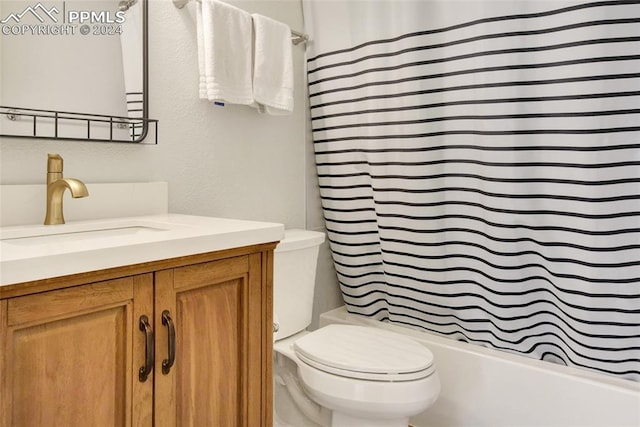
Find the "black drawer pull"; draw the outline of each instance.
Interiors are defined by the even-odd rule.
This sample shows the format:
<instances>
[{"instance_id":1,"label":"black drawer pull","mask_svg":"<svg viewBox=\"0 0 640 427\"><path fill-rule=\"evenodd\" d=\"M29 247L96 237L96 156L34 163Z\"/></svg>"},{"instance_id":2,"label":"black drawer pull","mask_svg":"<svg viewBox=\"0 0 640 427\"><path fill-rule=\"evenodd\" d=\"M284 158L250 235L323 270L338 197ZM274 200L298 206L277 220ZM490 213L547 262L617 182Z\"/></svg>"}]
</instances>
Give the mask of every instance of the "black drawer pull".
<instances>
[{"instance_id":1,"label":"black drawer pull","mask_svg":"<svg viewBox=\"0 0 640 427\"><path fill-rule=\"evenodd\" d=\"M154 339L153 334L149 320L146 315L141 315L139 321L139 325L140 331L144 332L145 336L145 365L139 368L139 381L144 382L147 380L148 376L152 370L154 362Z\"/></svg>"},{"instance_id":2,"label":"black drawer pull","mask_svg":"<svg viewBox=\"0 0 640 427\"><path fill-rule=\"evenodd\" d=\"M166 375L170 372L171 367L175 364L175 352L176 348L175 339L176 341L175 332L175 328L172 319L168 310L164 310L162 313L162 324L168 328L168 359L164 359L162 363L162 373Z\"/></svg>"}]
</instances>

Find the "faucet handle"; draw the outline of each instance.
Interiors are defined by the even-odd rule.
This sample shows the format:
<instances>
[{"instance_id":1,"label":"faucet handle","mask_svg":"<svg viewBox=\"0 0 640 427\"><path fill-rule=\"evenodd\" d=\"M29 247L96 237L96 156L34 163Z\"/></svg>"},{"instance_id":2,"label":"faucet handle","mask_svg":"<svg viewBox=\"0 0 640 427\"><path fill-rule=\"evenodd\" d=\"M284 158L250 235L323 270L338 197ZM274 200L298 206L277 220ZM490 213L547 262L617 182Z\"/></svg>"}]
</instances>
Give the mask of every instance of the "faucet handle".
<instances>
[{"instance_id":1,"label":"faucet handle","mask_svg":"<svg viewBox=\"0 0 640 427\"><path fill-rule=\"evenodd\" d=\"M59 154L55 153L48 153L47 170L48 173L63 173L63 158Z\"/></svg>"}]
</instances>

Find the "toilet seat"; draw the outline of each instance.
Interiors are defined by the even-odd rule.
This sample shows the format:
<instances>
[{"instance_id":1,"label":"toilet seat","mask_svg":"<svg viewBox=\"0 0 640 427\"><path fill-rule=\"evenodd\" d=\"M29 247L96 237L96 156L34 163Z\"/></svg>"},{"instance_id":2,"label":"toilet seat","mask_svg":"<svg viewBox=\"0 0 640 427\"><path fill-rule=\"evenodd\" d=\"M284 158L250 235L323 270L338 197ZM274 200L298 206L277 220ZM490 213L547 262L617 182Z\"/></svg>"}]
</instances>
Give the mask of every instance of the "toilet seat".
<instances>
[{"instance_id":1,"label":"toilet seat","mask_svg":"<svg viewBox=\"0 0 640 427\"><path fill-rule=\"evenodd\" d=\"M399 334L375 328L350 325L329 325L308 334L296 340L293 345L294 351L301 361L321 371L348 378L387 382L410 381L425 378L434 373L433 355L427 348L416 342Z\"/></svg>"}]
</instances>

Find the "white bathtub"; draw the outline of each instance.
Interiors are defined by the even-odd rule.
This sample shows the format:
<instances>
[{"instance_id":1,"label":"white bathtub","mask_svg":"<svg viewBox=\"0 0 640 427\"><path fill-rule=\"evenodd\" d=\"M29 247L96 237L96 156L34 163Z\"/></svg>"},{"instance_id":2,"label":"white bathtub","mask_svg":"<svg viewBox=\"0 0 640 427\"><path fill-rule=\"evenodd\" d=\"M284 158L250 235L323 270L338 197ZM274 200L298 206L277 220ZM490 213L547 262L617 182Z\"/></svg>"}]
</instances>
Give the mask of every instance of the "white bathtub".
<instances>
[{"instance_id":1,"label":"white bathtub","mask_svg":"<svg viewBox=\"0 0 640 427\"><path fill-rule=\"evenodd\" d=\"M320 315L320 326L335 323L368 325L393 330L412 337L426 346L433 352L442 385L440 398L430 409L411 420L414 427L484 426L491 427L567 427L572 426L581 427L596 426L603 427L640 426L640 384L579 369L544 362L521 356L455 341L412 329L388 324L349 313L342 307Z\"/></svg>"}]
</instances>

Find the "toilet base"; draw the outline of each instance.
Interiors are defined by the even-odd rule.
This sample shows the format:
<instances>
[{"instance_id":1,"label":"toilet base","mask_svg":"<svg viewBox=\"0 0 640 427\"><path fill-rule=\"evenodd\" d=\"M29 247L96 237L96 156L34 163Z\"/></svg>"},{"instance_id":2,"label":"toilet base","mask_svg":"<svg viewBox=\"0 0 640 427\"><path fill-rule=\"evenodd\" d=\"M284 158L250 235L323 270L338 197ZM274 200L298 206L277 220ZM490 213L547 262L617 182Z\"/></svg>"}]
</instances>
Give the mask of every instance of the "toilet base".
<instances>
[{"instance_id":1,"label":"toilet base","mask_svg":"<svg viewBox=\"0 0 640 427\"><path fill-rule=\"evenodd\" d=\"M288 374L282 376L283 382L294 395L307 397L311 405L307 405L304 399L299 399L296 406L300 409L307 408L307 417L309 412L316 413L320 416L312 416L317 425L331 427L407 427L411 416L421 413L434 403L440 391L440 383L437 371L424 378L410 381L382 382L349 378L331 374L312 367L299 359L293 349L293 343L308 332L302 333L280 340L273 345L276 362L274 369L276 373L286 366ZM322 411L311 410L316 404Z\"/></svg>"},{"instance_id":2,"label":"toilet base","mask_svg":"<svg viewBox=\"0 0 640 427\"><path fill-rule=\"evenodd\" d=\"M409 424L409 418L381 419L367 419L355 417L333 411L330 427L407 427Z\"/></svg>"}]
</instances>

